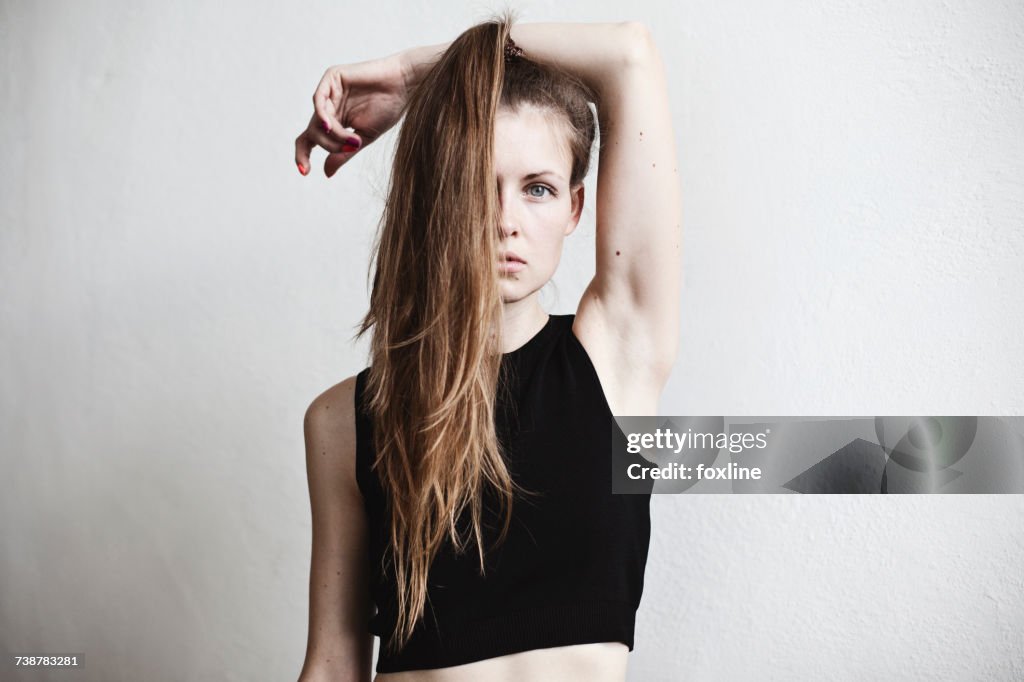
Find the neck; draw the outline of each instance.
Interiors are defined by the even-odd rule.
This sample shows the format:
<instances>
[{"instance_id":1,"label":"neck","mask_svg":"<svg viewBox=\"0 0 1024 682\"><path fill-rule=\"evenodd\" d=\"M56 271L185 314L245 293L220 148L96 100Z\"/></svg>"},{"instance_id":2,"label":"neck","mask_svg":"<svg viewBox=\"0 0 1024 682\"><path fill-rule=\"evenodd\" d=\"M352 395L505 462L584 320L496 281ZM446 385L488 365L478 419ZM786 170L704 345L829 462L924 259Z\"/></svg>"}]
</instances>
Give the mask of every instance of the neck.
<instances>
[{"instance_id":1,"label":"neck","mask_svg":"<svg viewBox=\"0 0 1024 682\"><path fill-rule=\"evenodd\" d=\"M503 322L502 353L508 353L522 346L538 332L548 320L548 315L541 307L538 299L539 292L518 301L504 303Z\"/></svg>"}]
</instances>

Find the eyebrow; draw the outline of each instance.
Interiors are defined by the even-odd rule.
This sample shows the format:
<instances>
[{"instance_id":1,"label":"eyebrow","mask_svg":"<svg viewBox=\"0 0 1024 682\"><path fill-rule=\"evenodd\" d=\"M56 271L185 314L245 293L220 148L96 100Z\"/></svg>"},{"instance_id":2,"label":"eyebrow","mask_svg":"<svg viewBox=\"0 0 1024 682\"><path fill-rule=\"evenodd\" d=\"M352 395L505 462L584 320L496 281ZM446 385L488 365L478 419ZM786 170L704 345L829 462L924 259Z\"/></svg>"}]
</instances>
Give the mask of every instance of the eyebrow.
<instances>
[{"instance_id":1,"label":"eyebrow","mask_svg":"<svg viewBox=\"0 0 1024 682\"><path fill-rule=\"evenodd\" d=\"M551 175L559 179L564 181L564 178L559 174L553 171L549 170L545 170L537 172L526 175L523 179L528 180L533 179L545 175Z\"/></svg>"}]
</instances>

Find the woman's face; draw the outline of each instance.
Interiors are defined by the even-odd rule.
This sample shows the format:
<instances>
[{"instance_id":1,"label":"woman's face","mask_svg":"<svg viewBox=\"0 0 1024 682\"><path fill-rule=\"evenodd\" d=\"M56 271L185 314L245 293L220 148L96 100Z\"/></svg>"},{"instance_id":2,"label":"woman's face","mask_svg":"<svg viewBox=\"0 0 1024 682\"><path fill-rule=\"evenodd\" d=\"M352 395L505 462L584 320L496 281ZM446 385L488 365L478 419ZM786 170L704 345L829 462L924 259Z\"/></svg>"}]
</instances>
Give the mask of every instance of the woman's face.
<instances>
[{"instance_id":1,"label":"woman's face","mask_svg":"<svg viewBox=\"0 0 1024 682\"><path fill-rule=\"evenodd\" d=\"M559 263L564 238L574 230L578 222L583 203L583 185L570 191L571 158L562 127L534 106L522 106L514 113L507 109L499 109L495 123L495 167L502 215L499 269L503 299L506 303L518 301L538 291L550 280ZM508 251L524 262L511 264L503 259Z\"/></svg>"}]
</instances>

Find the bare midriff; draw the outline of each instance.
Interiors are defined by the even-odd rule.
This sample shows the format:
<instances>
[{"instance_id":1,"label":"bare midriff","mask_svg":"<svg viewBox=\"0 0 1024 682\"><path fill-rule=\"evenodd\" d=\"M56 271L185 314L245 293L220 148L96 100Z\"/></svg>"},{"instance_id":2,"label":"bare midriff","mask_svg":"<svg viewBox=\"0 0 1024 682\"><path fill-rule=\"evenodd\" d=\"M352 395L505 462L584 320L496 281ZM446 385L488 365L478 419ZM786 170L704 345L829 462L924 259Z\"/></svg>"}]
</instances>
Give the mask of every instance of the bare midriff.
<instances>
[{"instance_id":1,"label":"bare midriff","mask_svg":"<svg viewBox=\"0 0 1024 682\"><path fill-rule=\"evenodd\" d=\"M532 682L624 682L626 674L628 647L622 642L603 642L538 649L487 659L466 664L442 668L376 674L373 682L521 682L526 679Z\"/></svg>"}]
</instances>

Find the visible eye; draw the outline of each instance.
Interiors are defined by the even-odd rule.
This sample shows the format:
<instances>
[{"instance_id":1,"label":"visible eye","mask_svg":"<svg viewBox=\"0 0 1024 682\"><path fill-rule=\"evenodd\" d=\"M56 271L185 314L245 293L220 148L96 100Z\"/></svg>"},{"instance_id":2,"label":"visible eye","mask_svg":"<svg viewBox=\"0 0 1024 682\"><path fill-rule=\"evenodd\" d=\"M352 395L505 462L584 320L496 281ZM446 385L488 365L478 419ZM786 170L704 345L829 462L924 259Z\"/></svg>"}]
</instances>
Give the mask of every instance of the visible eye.
<instances>
[{"instance_id":1,"label":"visible eye","mask_svg":"<svg viewBox=\"0 0 1024 682\"><path fill-rule=\"evenodd\" d=\"M545 185L541 184L533 184L528 188L528 192L536 188L539 188L545 190L553 196L557 193L551 188ZM541 194L531 194L529 195L537 198L541 198L545 195Z\"/></svg>"}]
</instances>

